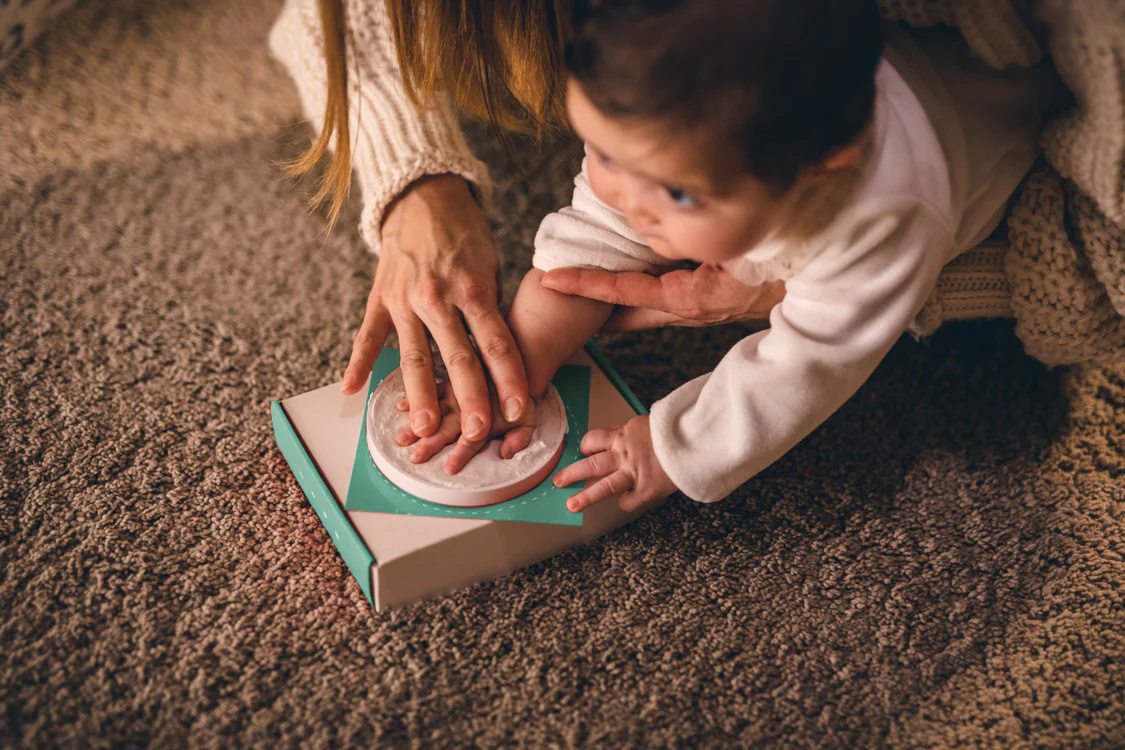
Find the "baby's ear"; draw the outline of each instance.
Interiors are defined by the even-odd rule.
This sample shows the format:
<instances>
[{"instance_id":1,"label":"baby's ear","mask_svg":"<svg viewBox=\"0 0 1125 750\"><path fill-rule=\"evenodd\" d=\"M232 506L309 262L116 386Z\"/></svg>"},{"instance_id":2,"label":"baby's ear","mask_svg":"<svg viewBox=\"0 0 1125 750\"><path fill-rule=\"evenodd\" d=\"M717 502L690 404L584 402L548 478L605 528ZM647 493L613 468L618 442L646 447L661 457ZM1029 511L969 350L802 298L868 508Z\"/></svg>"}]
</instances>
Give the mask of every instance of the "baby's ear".
<instances>
[{"instance_id":1,"label":"baby's ear","mask_svg":"<svg viewBox=\"0 0 1125 750\"><path fill-rule=\"evenodd\" d=\"M859 146L853 144L838 148L831 152L826 159L822 162L821 167L825 172L830 172L853 168L857 167L860 163L862 153Z\"/></svg>"}]
</instances>

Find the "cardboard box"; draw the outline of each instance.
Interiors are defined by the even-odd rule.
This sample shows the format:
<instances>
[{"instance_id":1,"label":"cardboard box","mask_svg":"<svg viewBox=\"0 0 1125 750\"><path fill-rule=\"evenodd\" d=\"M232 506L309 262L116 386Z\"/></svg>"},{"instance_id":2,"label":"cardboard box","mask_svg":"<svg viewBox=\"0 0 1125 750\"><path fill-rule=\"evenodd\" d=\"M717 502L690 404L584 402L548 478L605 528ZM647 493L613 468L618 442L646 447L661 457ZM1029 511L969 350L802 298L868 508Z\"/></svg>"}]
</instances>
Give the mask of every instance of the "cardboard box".
<instances>
[{"instance_id":1,"label":"cardboard box","mask_svg":"<svg viewBox=\"0 0 1125 750\"><path fill-rule=\"evenodd\" d=\"M364 413L366 389L345 397L334 384L270 405L276 441L305 494L368 600L379 611L458 590L470 584L496 578L602 535L659 506L663 501L648 503L633 513L622 512L613 499L586 509L581 527L491 520L415 516L347 510L344 506ZM646 411L614 370L593 340L567 363L591 366L589 429L612 428Z\"/></svg>"}]
</instances>

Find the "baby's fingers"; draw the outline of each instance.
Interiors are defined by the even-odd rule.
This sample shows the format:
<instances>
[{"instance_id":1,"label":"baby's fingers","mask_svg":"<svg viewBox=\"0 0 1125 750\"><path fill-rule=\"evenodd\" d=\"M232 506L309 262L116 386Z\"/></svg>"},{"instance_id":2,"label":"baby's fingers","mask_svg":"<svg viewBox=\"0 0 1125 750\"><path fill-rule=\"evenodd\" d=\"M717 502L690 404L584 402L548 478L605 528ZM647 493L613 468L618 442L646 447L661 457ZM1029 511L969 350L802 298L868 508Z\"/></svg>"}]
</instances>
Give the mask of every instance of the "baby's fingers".
<instances>
[{"instance_id":1,"label":"baby's fingers","mask_svg":"<svg viewBox=\"0 0 1125 750\"><path fill-rule=\"evenodd\" d=\"M436 387L439 400L439 406L448 408L450 405L447 401L447 396L449 393L447 381L440 380L436 382ZM396 402L395 406L398 411L409 411L409 401L407 397L402 397ZM456 402L451 400L452 407L456 408Z\"/></svg>"},{"instance_id":2,"label":"baby's fingers","mask_svg":"<svg viewBox=\"0 0 1125 750\"><path fill-rule=\"evenodd\" d=\"M462 435L458 443L448 455L442 470L448 475L452 475L457 473L479 452L486 442L481 440L475 441L470 441Z\"/></svg>"},{"instance_id":3,"label":"baby's fingers","mask_svg":"<svg viewBox=\"0 0 1125 750\"><path fill-rule=\"evenodd\" d=\"M507 432L502 442L499 450L501 458L505 459L509 459L530 445L534 432L534 427L527 426L512 429Z\"/></svg>"},{"instance_id":4,"label":"baby's fingers","mask_svg":"<svg viewBox=\"0 0 1125 750\"><path fill-rule=\"evenodd\" d=\"M552 481L556 487L565 487L583 479L606 476L611 474L620 468L616 454L610 451L604 451L596 454L573 464L558 472Z\"/></svg>"},{"instance_id":5,"label":"baby's fingers","mask_svg":"<svg viewBox=\"0 0 1125 750\"><path fill-rule=\"evenodd\" d=\"M437 432L432 436L419 439L415 445L409 457L411 463L422 463L428 460L446 446L456 440L461 432L459 415L454 414L446 414L443 419Z\"/></svg>"},{"instance_id":6,"label":"baby's fingers","mask_svg":"<svg viewBox=\"0 0 1125 750\"><path fill-rule=\"evenodd\" d=\"M618 432L616 429L612 430L600 429L602 430L591 430L584 435L580 442L579 448L583 455L589 456L604 451L609 451L612 447Z\"/></svg>"},{"instance_id":7,"label":"baby's fingers","mask_svg":"<svg viewBox=\"0 0 1125 750\"><path fill-rule=\"evenodd\" d=\"M572 512L579 512L594 504L626 493L633 485L633 480L623 471L615 471L615 472L570 498L567 502L567 509Z\"/></svg>"},{"instance_id":8,"label":"baby's fingers","mask_svg":"<svg viewBox=\"0 0 1125 750\"><path fill-rule=\"evenodd\" d=\"M447 384L440 380L437 384L437 390L439 397L439 408L442 412L444 421L447 414L456 413L456 402L451 403L446 399L447 391ZM395 441L397 445L405 447L416 443L420 438L408 424L398 434ZM395 405L396 409L401 412L409 412L409 400L403 396ZM445 439L442 446L449 443L453 439Z\"/></svg>"}]
</instances>

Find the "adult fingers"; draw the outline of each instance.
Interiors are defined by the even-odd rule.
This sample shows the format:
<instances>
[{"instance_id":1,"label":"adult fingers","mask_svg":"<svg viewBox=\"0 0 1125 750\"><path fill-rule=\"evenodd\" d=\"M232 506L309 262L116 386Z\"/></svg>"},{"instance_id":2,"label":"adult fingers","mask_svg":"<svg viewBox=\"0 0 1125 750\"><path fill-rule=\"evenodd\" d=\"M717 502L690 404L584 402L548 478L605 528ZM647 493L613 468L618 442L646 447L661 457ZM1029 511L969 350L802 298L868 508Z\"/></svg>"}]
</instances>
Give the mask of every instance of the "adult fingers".
<instances>
[{"instance_id":1,"label":"adult fingers","mask_svg":"<svg viewBox=\"0 0 1125 750\"><path fill-rule=\"evenodd\" d=\"M642 307L626 307L618 306L600 330L604 332L628 332L668 326L682 326L695 325L692 321L665 311Z\"/></svg>"},{"instance_id":2,"label":"adult fingers","mask_svg":"<svg viewBox=\"0 0 1125 750\"><path fill-rule=\"evenodd\" d=\"M768 318L770 313L774 307L783 301L786 293L786 288L784 280L775 280L763 284L760 288L760 293L753 310L760 317Z\"/></svg>"},{"instance_id":3,"label":"adult fingers","mask_svg":"<svg viewBox=\"0 0 1125 750\"><path fill-rule=\"evenodd\" d=\"M617 471L568 499L566 508L572 512L579 512L594 504L616 496L621 495L632 487L633 481L624 471Z\"/></svg>"},{"instance_id":4,"label":"adult fingers","mask_svg":"<svg viewBox=\"0 0 1125 750\"><path fill-rule=\"evenodd\" d=\"M399 335L400 363L406 394L410 407L410 426L419 437L427 437L433 435L441 424L433 366L432 356L426 331L422 323L413 313L408 311L393 319Z\"/></svg>"},{"instance_id":5,"label":"adult fingers","mask_svg":"<svg viewBox=\"0 0 1125 750\"><path fill-rule=\"evenodd\" d=\"M460 317L441 300L426 300L421 307L420 311L426 324L438 347L457 401L460 406L461 431L469 440L478 440L487 437L491 422L491 408L486 378Z\"/></svg>"},{"instance_id":6,"label":"adult fingers","mask_svg":"<svg viewBox=\"0 0 1125 750\"><path fill-rule=\"evenodd\" d=\"M564 268L548 271L541 277L540 285L559 292L591 298L618 305L647 307L667 310L674 301L668 299L663 280L676 274L691 273L687 271L674 271L659 277L637 272L613 272L591 269Z\"/></svg>"},{"instance_id":7,"label":"adult fingers","mask_svg":"<svg viewBox=\"0 0 1125 750\"><path fill-rule=\"evenodd\" d=\"M473 458L487 442L487 437L476 440L470 440L466 437L461 429L462 421L456 396L450 382L442 382L438 387L443 408L447 410L446 419L452 419L451 428L457 428L454 437L459 436L457 443L446 457L442 470L448 475L456 474ZM453 441L447 439L446 444Z\"/></svg>"},{"instance_id":8,"label":"adult fingers","mask_svg":"<svg viewBox=\"0 0 1125 750\"><path fill-rule=\"evenodd\" d=\"M435 380L436 389L439 399L446 397L446 390L448 386L447 382L439 379L440 380ZM395 402L395 408L399 411L408 412L410 408L408 399L404 396Z\"/></svg>"},{"instance_id":9,"label":"adult fingers","mask_svg":"<svg viewBox=\"0 0 1125 750\"><path fill-rule=\"evenodd\" d=\"M348 366L345 371L341 387L343 393L349 395L358 391L370 375L372 367L392 328L390 315L379 299L378 293L373 286L368 298L363 321L354 340Z\"/></svg>"},{"instance_id":10,"label":"adult fingers","mask_svg":"<svg viewBox=\"0 0 1125 750\"><path fill-rule=\"evenodd\" d=\"M598 299L625 308L646 308L652 312L616 311L603 330L610 331L636 330L641 328L671 325L700 326L750 320L766 321L773 307L783 299L785 294L784 282L778 281L756 286L744 285L723 268L705 265L692 270L675 270L654 278L645 274L625 272L617 273L584 269L557 269L542 275L541 284L557 291Z\"/></svg>"},{"instance_id":11,"label":"adult fingers","mask_svg":"<svg viewBox=\"0 0 1125 750\"><path fill-rule=\"evenodd\" d=\"M500 313L494 299L481 292L469 292L467 300L460 307L494 384L503 417L507 422L517 422L523 417L529 400L527 376L522 357L509 328Z\"/></svg>"},{"instance_id":12,"label":"adult fingers","mask_svg":"<svg viewBox=\"0 0 1125 750\"><path fill-rule=\"evenodd\" d=\"M446 400L448 384L444 382L440 382L435 385L439 399L439 403L445 414L456 410L456 403ZM409 425L401 429L395 440L396 444L403 447L414 444L420 438ZM409 412L409 400L404 397L395 404L396 409L401 412Z\"/></svg>"}]
</instances>

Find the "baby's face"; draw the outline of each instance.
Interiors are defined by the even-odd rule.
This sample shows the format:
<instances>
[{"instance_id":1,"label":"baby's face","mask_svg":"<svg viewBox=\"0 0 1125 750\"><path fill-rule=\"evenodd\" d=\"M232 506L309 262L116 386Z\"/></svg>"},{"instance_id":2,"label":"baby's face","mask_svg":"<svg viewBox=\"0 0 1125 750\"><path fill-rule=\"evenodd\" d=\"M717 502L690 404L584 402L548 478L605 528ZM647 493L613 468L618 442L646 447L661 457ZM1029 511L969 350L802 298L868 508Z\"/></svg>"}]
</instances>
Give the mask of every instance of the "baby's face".
<instances>
[{"instance_id":1,"label":"baby's face","mask_svg":"<svg viewBox=\"0 0 1125 750\"><path fill-rule=\"evenodd\" d=\"M595 108L573 79L568 85L567 106L572 125L586 145L587 169L592 189L599 199L623 214L630 225L660 257L718 265L746 253L772 232L792 208L788 196L776 196L759 180L739 174L719 185L707 170L708 142L701 136L669 136L655 124L639 120L608 118Z\"/></svg>"}]
</instances>

